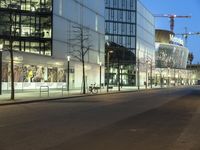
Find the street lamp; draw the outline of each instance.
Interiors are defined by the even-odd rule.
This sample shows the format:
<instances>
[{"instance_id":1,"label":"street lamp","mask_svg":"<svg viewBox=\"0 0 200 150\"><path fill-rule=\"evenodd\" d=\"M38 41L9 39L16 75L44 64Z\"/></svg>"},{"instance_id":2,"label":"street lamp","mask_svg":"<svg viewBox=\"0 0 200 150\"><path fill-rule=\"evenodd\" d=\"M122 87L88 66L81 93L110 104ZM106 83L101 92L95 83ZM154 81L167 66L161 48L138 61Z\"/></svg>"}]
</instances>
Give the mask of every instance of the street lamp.
<instances>
[{"instance_id":1,"label":"street lamp","mask_svg":"<svg viewBox=\"0 0 200 150\"><path fill-rule=\"evenodd\" d=\"M123 81L122 76L122 72L123 66L121 64L120 68L121 72L121 85L120 83L121 87L122 89Z\"/></svg>"},{"instance_id":2,"label":"street lamp","mask_svg":"<svg viewBox=\"0 0 200 150\"><path fill-rule=\"evenodd\" d=\"M99 73L100 81L100 91L101 89L101 78L102 66L102 62L99 62L99 68L100 66L99 70L100 68L100 75Z\"/></svg>"},{"instance_id":3,"label":"street lamp","mask_svg":"<svg viewBox=\"0 0 200 150\"><path fill-rule=\"evenodd\" d=\"M180 70L178 70L178 86L180 86Z\"/></svg>"},{"instance_id":4,"label":"street lamp","mask_svg":"<svg viewBox=\"0 0 200 150\"><path fill-rule=\"evenodd\" d=\"M67 90L69 93L69 78L70 64L70 56L67 56Z\"/></svg>"},{"instance_id":5,"label":"street lamp","mask_svg":"<svg viewBox=\"0 0 200 150\"><path fill-rule=\"evenodd\" d=\"M146 61L148 65L149 63L150 66L150 84L152 89L152 59L150 58L147 59L151 59ZM147 66L146 68L146 89L147 87L148 80L147 71Z\"/></svg>"},{"instance_id":6,"label":"street lamp","mask_svg":"<svg viewBox=\"0 0 200 150\"><path fill-rule=\"evenodd\" d=\"M107 92L109 92L109 63L110 53L114 53L113 52L111 49L110 52L108 47L107 54ZM106 42L107 46L110 46L110 43L108 42Z\"/></svg>"},{"instance_id":7,"label":"street lamp","mask_svg":"<svg viewBox=\"0 0 200 150\"><path fill-rule=\"evenodd\" d=\"M0 44L0 95L2 95L2 54L3 48L3 44Z\"/></svg>"},{"instance_id":8,"label":"street lamp","mask_svg":"<svg viewBox=\"0 0 200 150\"><path fill-rule=\"evenodd\" d=\"M146 78L145 87L147 90L147 86L148 82L147 84L148 80L148 69L147 71L148 64L147 66L148 62L146 60Z\"/></svg>"},{"instance_id":9,"label":"street lamp","mask_svg":"<svg viewBox=\"0 0 200 150\"><path fill-rule=\"evenodd\" d=\"M160 72L160 87L163 88L163 86L164 76L162 75L163 69L161 67ZM162 76L163 76L163 77L162 78Z\"/></svg>"},{"instance_id":10,"label":"street lamp","mask_svg":"<svg viewBox=\"0 0 200 150\"><path fill-rule=\"evenodd\" d=\"M174 67L174 87L176 84L176 71Z\"/></svg>"},{"instance_id":11,"label":"street lamp","mask_svg":"<svg viewBox=\"0 0 200 150\"><path fill-rule=\"evenodd\" d=\"M150 79L151 89L152 87L152 58L150 61L150 70L151 68L150 73Z\"/></svg>"},{"instance_id":12,"label":"street lamp","mask_svg":"<svg viewBox=\"0 0 200 150\"><path fill-rule=\"evenodd\" d=\"M170 86L170 71L169 73L170 69L168 66L168 86Z\"/></svg>"},{"instance_id":13,"label":"street lamp","mask_svg":"<svg viewBox=\"0 0 200 150\"><path fill-rule=\"evenodd\" d=\"M137 68L137 82L138 90L140 90L140 75L139 77L140 73L140 62L138 57Z\"/></svg>"},{"instance_id":14,"label":"street lamp","mask_svg":"<svg viewBox=\"0 0 200 150\"><path fill-rule=\"evenodd\" d=\"M155 77L155 86L157 86L157 81L158 83L157 79L157 75L158 76L156 72Z\"/></svg>"}]
</instances>

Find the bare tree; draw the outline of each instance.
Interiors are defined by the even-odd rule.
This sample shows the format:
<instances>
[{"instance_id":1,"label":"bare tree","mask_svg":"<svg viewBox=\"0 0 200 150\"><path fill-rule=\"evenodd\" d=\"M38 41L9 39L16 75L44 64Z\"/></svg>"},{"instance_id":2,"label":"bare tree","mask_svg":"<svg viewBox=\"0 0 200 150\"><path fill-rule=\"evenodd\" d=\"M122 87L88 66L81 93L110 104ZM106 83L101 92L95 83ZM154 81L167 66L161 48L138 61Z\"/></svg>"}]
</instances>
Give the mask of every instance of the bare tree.
<instances>
[{"instance_id":1,"label":"bare tree","mask_svg":"<svg viewBox=\"0 0 200 150\"><path fill-rule=\"evenodd\" d=\"M10 64L11 76L11 95L10 99L13 100L15 99L15 94L14 79L14 64L13 49L13 45L12 47L13 43L13 39L12 32L13 34L12 28L13 30L12 26L13 28L13 19L14 21L13 15L11 12L9 15L9 26L8 24L9 30L9 48L8 50L10 54L10 62L11 66Z\"/></svg>"},{"instance_id":2,"label":"bare tree","mask_svg":"<svg viewBox=\"0 0 200 150\"><path fill-rule=\"evenodd\" d=\"M82 76L83 90L83 94L87 93L86 92L86 88L85 71L85 57L88 52L92 47L92 45L90 43L90 36L88 30L84 28L80 25L81 26L76 25L78 26L73 26L73 37L72 39L68 39L70 40L70 44L72 45L72 50L68 53L71 55L82 63Z\"/></svg>"},{"instance_id":3,"label":"bare tree","mask_svg":"<svg viewBox=\"0 0 200 150\"><path fill-rule=\"evenodd\" d=\"M1 20L2 21L1 24L0 24L3 30L5 36L8 38L9 42L9 47L5 48L5 50L7 50L10 54L10 67L11 75L10 73L11 77L11 95L10 99L13 100L15 99L15 95L14 78L14 66L13 49L13 36L15 36L15 28L13 23L14 23L15 18L12 17L15 16L14 13L10 12L9 16L8 16L4 14L0 17L2 17ZM5 5L7 4L5 3L4 3Z\"/></svg>"}]
</instances>

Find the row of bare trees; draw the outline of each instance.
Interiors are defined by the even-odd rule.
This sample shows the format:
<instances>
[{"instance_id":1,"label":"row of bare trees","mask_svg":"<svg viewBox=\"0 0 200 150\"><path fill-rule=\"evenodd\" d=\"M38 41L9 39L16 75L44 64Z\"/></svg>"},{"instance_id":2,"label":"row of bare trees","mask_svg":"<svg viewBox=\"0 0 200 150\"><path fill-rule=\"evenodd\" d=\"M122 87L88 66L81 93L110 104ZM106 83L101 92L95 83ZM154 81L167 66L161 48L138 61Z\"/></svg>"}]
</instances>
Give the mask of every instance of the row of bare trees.
<instances>
[{"instance_id":1,"label":"row of bare trees","mask_svg":"<svg viewBox=\"0 0 200 150\"><path fill-rule=\"evenodd\" d=\"M88 30L82 27L84 26L81 25L73 26L73 38L68 40L70 41L71 46L72 44L72 49L73 50L69 51L69 55L78 60L82 63L82 78L83 90L83 94L87 93L86 92L86 85L85 61L85 57L88 52L92 47L92 46L90 43L90 35ZM13 51L12 44L13 46L12 28L13 21L12 16L12 14L10 14L10 33L10 37L9 42L10 40L10 46L9 50L10 54L10 60L11 66L10 64L11 76L11 100L13 100L15 99L15 95L14 78L14 66ZM188 58L188 62L191 66L194 57L192 53L189 53Z\"/></svg>"}]
</instances>

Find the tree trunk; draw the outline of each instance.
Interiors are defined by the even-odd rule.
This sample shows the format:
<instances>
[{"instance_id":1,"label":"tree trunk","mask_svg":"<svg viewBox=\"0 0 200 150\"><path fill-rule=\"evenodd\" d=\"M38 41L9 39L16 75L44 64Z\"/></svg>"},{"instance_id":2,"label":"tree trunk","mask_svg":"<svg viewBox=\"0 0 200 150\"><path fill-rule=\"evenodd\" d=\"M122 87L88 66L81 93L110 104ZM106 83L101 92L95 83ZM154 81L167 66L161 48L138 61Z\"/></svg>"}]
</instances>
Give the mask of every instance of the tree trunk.
<instances>
[{"instance_id":1,"label":"tree trunk","mask_svg":"<svg viewBox=\"0 0 200 150\"><path fill-rule=\"evenodd\" d=\"M12 45L12 41L10 41L10 53L11 67L11 100L14 100L15 99L15 95L14 82L14 65L13 54Z\"/></svg>"},{"instance_id":2,"label":"tree trunk","mask_svg":"<svg viewBox=\"0 0 200 150\"><path fill-rule=\"evenodd\" d=\"M118 56L118 64L117 69L118 67L117 73L118 71L117 75L118 73L118 91L120 91L120 70L119 57L119 53Z\"/></svg>"},{"instance_id":3,"label":"tree trunk","mask_svg":"<svg viewBox=\"0 0 200 150\"><path fill-rule=\"evenodd\" d=\"M81 55L82 59L81 57L82 61L82 65L83 69L82 67L83 75L83 94L86 94L85 79L85 68L84 55L84 50L83 41L84 43L83 38L83 28L81 28Z\"/></svg>"},{"instance_id":4,"label":"tree trunk","mask_svg":"<svg viewBox=\"0 0 200 150\"><path fill-rule=\"evenodd\" d=\"M86 94L85 79L85 66L84 57L82 63L83 67L82 65L83 69L83 94Z\"/></svg>"},{"instance_id":5,"label":"tree trunk","mask_svg":"<svg viewBox=\"0 0 200 150\"><path fill-rule=\"evenodd\" d=\"M10 44L10 51L9 49L10 54L11 68L10 67L11 71L11 95L10 99L13 100L15 99L15 95L14 82L14 65L13 54L13 50L12 46L13 42L12 37L12 14L10 14L10 42L9 40Z\"/></svg>"}]
</instances>

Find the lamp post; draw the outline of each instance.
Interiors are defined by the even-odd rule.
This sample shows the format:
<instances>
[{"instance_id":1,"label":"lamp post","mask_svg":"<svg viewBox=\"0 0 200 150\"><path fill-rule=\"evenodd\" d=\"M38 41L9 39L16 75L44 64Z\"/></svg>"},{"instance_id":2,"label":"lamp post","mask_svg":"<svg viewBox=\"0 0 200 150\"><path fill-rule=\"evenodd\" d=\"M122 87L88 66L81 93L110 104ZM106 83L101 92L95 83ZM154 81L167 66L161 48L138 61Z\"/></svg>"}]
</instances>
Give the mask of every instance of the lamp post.
<instances>
[{"instance_id":1,"label":"lamp post","mask_svg":"<svg viewBox=\"0 0 200 150\"><path fill-rule=\"evenodd\" d=\"M140 69L139 65L140 67L139 57L138 59L137 62L138 60L137 65L138 63L137 70L137 82L138 90L140 90L140 75L139 77L140 73Z\"/></svg>"},{"instance_id":2,"label":"lamp post","mask_svg":"<svg viewBox=\"0 0 200 150\"><path fill-rule=\"evenodd\" d=\"M152 59L151 58L147 58L151 60L147 60L146 62L149 66L150 64L150 85L152 89ZM146 89L147 87L149 78L148 80L148 78L147 74L148 70L147 72L147 65L146 67Z\"/></svg>"},{"instance_id":3,"label":"lamp post","mask_svg":"<svg viewBox=\"0 0 200 150\"><path fill-rule=\"evenodd\" d=\"M109 67L110 64L109 63L110 53L112 53L112 51L108 51L107 54L107 92L109 92L109 77L110 77L109 73L110 65Z\"/></svg>"},{"instance_id":4,"label":"lamp post","mask_svg":"<svg viewBox=\"0 0 200 150\"><path fill-rule=\"evenodd\" d=\"M111 49L110 51L108 47L107 54L107 82L106 80L107 84L107 92L109 92L109 63L110 53L114 53L113 52ZM109 41L108 43L107 41L106 44L109 48L110 44Z\"/></svg>"},{"instance_id":5,"label":"lamp post","mask_svg":"<svg viewBox=\"0 0 200 150\"><path fill-rule=\"evenodd\" d=\"M107 53L107 92L109 92L109 50Z\"/></svg>"},{"instance_id":6,"label":"lamp post","mask_svg":"<svg viewBox=\"0 0 200 150\"><path fill-rule=\"evenodd\" d=\"M100 83L99 82L100 87L100 91L101 89L101 76L102 72L101 74L102 70L102 62L99 62L100 75L99 73Z\"/></svg>"},{"instance_id":7,"label":"lamp post","mask_svg":"<svg viewBox=\"0 0 200 150\"><path fill-rule=\"evenodd\" d=\"M148 82L147 84L148 80L148 68L147 70L148 65L147 64L148 64L146 60L146 79L145 87L147 90L147 86Z\"/></svg>"},{"instance_id":8,"label":"lamp post","mask_svg":"<svg viewBox=\"0 0 200 150\"><path fill-rule=\"evenodd\" d=\"M160 72L160 87L163 88L163 84L162 71L163 71L161 67Z\"/></svg>"},{"instance_id":9,"label":"lamp post","mask_svg":"<svg viewBox=\"0 0 200 150\"><path fill-rule=\"evenodd\" d=\"M176 76L175 67L174 70L174 87L176 84Z\"/></svg>"},{"instance_id":10,"label":"lamp post","mask_svg":"<svg viewBox=\"0 0 200 150\"><path fill-rule=\"evenodd\" d=\"M168 66L168 88L170 85L170 71L169 73L170 69Z\"/></svg>"},{"instance_id":11,"label":"lamp post","mask_svg":"<svg viewBox=\"0 0 200 150\"><path fill-rule=\"evenodd\" d=\"M151 87L152 89L152 60L151 58L150 65L151 69L150 74L151 78L150 76L150 81Z\"/></svg>"},{"instance_id":12,"label":"lamp post","mask_svg":"<svg viewBox=\"0 0 200 150\"><path fill-rule=\"evenodd\" d=\"M67 90L69 93L69 78L70 64L70 56L67 56Z\"/></svg>"},{"instance_id":13,"label":"lamp post","mask_svg":"<svg viewBox=\"0 0 200 150\"><path fill-rule=\"evenodd\" d=\"M120 68L121 72L121 83L120 84L122 89L123 82L122 75L122 71L123 67L122 64Z\"/></svg>"},{"instance_id":14,"label":"lamp post","mask_svg":"<svg viewBox=\"0 0 200 150\"><path fill-rule=\"evenodd\" d=\"M0 44L0 95L2 95L2 54L3 46L4 45Z\"/></svg>"},{"instance_id":15,"label":"lamp post","mask_svg":"<svg viewBox=\"0 0 200 150\"><path fill-rule=\"evenodd\" d=\"M155 86L157 86L157 81L158 83L157 79L157 75L156 73L155 82Z\"/></svg>"},{"instance_id":16,"label":"lamp post","mask_svg":"<svg viewBox=\"0 0 200 150\"><path fill-rule=\"evenodd\" d=\"M178 86L180 86L180 70L178 70Z\"/></svg>"}]
</instances>

